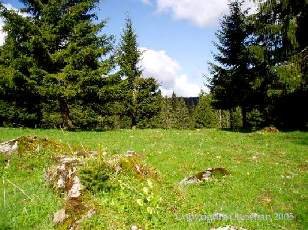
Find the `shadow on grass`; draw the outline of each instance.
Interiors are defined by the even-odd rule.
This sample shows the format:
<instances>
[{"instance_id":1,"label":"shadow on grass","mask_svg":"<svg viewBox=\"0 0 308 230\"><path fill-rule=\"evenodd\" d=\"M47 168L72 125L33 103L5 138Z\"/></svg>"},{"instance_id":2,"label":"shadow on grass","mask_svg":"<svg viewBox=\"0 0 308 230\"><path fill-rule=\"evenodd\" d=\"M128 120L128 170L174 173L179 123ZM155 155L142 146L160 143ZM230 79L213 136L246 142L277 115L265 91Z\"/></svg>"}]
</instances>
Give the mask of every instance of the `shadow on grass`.
<instances>
[{"instance_id":1,"label":"shadow on grass","mask_svg":"<svg viewBox=\"0 0 308 230\"><path fill-rule=\"evenodd\" d=\"M248 129L240 128L233 129L231 128L223 128L219 130L227 132L231 132L235 133L233 132L246 133L251 133L257 131L257 130Z\"/></svg>"},{"instance_id":2,"label":"shadow on grass","mask_svg":"<svg viewBox=\"0 0 308 230\"><path fill-rule=\"evenodd\" d=\"M292 143L302 145L308 145L308 130L306 129L301 130L297 129L279 129L280 134L281 133L288 134L285 136L285 140ZM219 130L226 132L239 133L251 133L259 131L262 131L262 129L245 129L241 128L235 129L227 128L223 128Z\"/></svg>"}]
</instances>

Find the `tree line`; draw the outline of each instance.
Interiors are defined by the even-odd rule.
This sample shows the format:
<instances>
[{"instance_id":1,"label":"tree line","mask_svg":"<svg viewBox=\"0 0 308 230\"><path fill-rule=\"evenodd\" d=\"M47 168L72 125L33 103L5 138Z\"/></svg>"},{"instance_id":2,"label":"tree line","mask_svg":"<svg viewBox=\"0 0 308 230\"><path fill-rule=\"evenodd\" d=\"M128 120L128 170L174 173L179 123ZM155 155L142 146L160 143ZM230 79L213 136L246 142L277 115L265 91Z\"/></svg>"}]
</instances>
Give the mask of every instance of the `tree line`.
<instances>
[{"instance_id":1,"label":"tree line","mask_svg":"<svg viewBox=\"0 0 308 230\"><path fill-rule=\"evenodd\" d=\"M0 126L79 129L102 130L124 128L234 128L257 128L270 125L281 127L302 128L307 127L307 113L304 108L307 100L307 41L304 37L304 29L307 22L307 5L304 0L292 1L264 1L256 13L250 15L242 9L242 1L231 1L229 5L230 12L222 18L220 29L217 33L217 52L214 56L214 62L210 64L211 74L209 81L210 93L201 92L199 99L192 104L190 99L177 97L174 93L171 97L162 97L157 80L149 76L143 76L142 70L138 64L142 56L142 52L138 49L137 36L130 18L126 19L120 42L117 46L114 37L104 32L106 21L99 22L94 12L99 1L95 0L53 0L43 1L22 0L24 7L20 13L8 9L0 2L0 16L5 21L4 29L7 34L4 45L0 47Z\"/></svg>"}]
</instances>

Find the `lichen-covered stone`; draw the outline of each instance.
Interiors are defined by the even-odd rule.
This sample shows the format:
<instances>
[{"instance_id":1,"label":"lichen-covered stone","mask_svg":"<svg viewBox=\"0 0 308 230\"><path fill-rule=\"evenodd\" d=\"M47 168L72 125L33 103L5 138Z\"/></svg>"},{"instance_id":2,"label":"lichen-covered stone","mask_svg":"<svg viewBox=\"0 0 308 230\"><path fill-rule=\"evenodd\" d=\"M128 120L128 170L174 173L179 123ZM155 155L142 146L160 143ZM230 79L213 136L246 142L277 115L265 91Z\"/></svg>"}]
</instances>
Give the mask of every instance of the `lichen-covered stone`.
<instances>
[{"instance_id":1,"label":"lichen-covered stone","mask_svg":"<svg viewBox=\"0 0 308 230\"><path fill-rule=\"evenodd\" d=\"M53 222L55 225L60 224L64 222L64 220L68 218L68 216L65 211L65 209L61 209L55 213L53 218Z\"/></svg>"},{"instance_id":2,"label":"lichen-covered stone","mask_svg":"<svg viewBox=\"0 0 308 230\"><path fill-rule=\"evenodd\" d=\"M209 180L213 177L218 176L224 176L229 174L229 173L226 169L222 168L209 168L204 171L199 172L196 174L183 179L180 183L180 185L184 185L195 184L200 182Z\"/></svg>"},{"instance_id":3,"label":"lichen-covered stone","mask_svg":"<svg viewBox=\"0 0 308 230\"><path fill-rule=\"evenodd\" d=\"M5 154L10 155L18 150L18 139L15 139L11 140L4 142L0 144L0 153L1 153Z\"/></svg>"}]
</instances>

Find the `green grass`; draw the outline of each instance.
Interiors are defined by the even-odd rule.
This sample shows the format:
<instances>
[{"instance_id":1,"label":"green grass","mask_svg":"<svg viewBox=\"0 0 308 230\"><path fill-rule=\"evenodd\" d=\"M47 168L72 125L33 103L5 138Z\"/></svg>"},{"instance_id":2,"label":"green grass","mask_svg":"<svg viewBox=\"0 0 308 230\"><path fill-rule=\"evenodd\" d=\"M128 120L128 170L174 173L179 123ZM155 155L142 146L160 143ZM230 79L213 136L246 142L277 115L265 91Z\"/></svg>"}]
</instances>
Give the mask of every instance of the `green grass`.
<instances>
[{"instance_id":1,"label":"green grass","mask_svg":"<svg viewBox=\"0 0 308 230\"><path fill-rule=\"evenodd\" d=\"M133 150L144 155L146 163L157 170L160 176L159 180L154 181L154 187L150 188L153 198L148 204L141 206L135 201L143 196L143 188L147 186L147 182L124 175L120 175L119 179L125 186L110 192L91 193L87 195L90 202L95 203L98 210L96 215L82 225L84 229L129 229L132 224L140 225L148 229L208 229L229 224L250 229L307 229L308 202L307 204L308 132L252 133L242 133L208 129L198 130L122 130L106 132L64 132L56 130L9 129L0 128L0 141L8 140L23 135L35 135L49 138L73 145L82 145L94 150L102 146L107 149L108 153L123 153L129 150ZM27 196L7 181L4 185L0 182L0 228L25 229L52 229L52 214L61 207L63 200L44 184L43 174L44 170L51 162L51 152L47 151L41 152L35 156L15 156L7 169L2 167L1 175L23 189ZM177 183L185 177L205 169L209 167L223 167L230 171L231 175L196 185L181 187ZM213 221L205 220L205 214L210 216L216 212L233 216L230 220L219 220ZM259 214L259 220L240 220L234 215L249 215L253 213ZM147 207L155 207L155 211L152 215L147 212ZM6 192L5 207L3 197L4 187ZM262 215L268 215L266 219L262 219Z\"/></svg>"}]
</instances>

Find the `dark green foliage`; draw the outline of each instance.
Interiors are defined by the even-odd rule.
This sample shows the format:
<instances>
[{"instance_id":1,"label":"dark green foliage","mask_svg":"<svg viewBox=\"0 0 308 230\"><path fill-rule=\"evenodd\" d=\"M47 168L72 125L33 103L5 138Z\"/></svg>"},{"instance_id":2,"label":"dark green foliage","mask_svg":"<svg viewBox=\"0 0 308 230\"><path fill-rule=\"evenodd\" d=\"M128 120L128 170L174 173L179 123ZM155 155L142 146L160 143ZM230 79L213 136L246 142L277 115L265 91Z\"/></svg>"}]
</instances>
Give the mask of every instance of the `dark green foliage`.
<instances>
[{"instance_id":1,"label":"dark green foliage","mask_svg":"<svg viewBox=\"0 0 308 230\"><path fill-rule=\"evenodd\" d=\"M1 7L1 15L6 21L5 29L8 34L5 45L0 48L0 123L5 126L56 127L103 130L116 128L143 127L153 127L158 123L155 119L160 111L161 95L156 81L152 78L141 78L141 71L138 66L139 59L141 54L137 47L136 34L133 29L131 20L127 19L125 28L120 47L116 58L121 71L110 74L115 65L112 58L106 58L112 48L111 37L101 33L106 22L95 23L96 17L93 13L97 0L67 1L59 1L53 0L42 2L22 1L25 5L23 11L32 16L25 17Z\"/></svg>"},{"instance_id":2,"label":"dark green foliage","mask_svg":"<svg viewBox=\"0 0 308 230\"><path fill-rule=\"evenodd\" d=\"M236 0L230 3L230 14L224 17L221 23L221 28L216 35L220 44L216 44L219 53L213 57L217 63L211 64L211 71L212 77L210 86L213 97L213 103L216 108L233 110L239 106L241 110L242 123L243 127L257 128L261 126L267 126L274 125L280 128L306 128L308 123L308 115L302 104L308 98L307 79L307 42L304 38L304 31L307 26L307 1L303 0L295 1L290 0L282 1L270 0L262 2L256 14L248 16L240 10L242 3ZM231 112L231 121L233 120Z\"/></svg>"},{"instance_id":3,"label":"dark green foliage","mask_svg":"<svg viewBox=\"0 0 308 230\"><path fill-rule=\"evenodd\" d=\"M193 128L194 126L193 116L183 98L179 98L173 93L172 97L170 98L167 97L163 98L161 111L160 114L160 127L166 129L171 128L182 129Z\"/></svg>"},{"instance_id":4,"label":"dark green foliage","mask_svg":"<svg viewBox=\"0 0 308 230\"><path fill-rule=\"evenodd\" d=\"M128 116L131 118L131 123L132 127L137 126L137 93L138 95L137 88L137 81L141 76L142 72L138 66L139 61L141 56L141 53L138 48L137 40L137 36L134 30L131 19L127 17L121 40L120 46L118 50L117 61L120 68L120 76L124 79L125 83L125 87L123 88L125 96L125 102Z\"/></svg>"},{"instance_id":5,"label":"dark green foliage","mask_svg":"<svg viewBox=\"0 0 308 230\"><path fill-rule=\"evenodd\" d=\"M131 19L130 18L126 18L125 28L124 28L118 53L118 57L117 58L120 69L121 76L122 76L128 79L128 81L129 87L133 87L135 79L141 76L142 72L140 68L139 66L138 68L138 63L141 57L141 53L139 49L138 50L137 37L136 33L134 30Z\"/></svg>"},{"instance_id":6,"label":"dark green foliage","mask_svg":"<svg viewBox=\"0 0 308 230\"><path fill-rule=\"evenodd\" d=\"M80 173L79 173L82 184L90 191L95 192L103 191L101 192L107 192L111 190L113 186L109 179L110 179L115 172L114 171L111 167L102 161L96 162L98 161L94 161L92 162L88 162L87 166L80 170Z\"/></svg>"},{"instance_id":7,"label":"dark green foliage","mask_svg":"<svg viewBox=\"0 0 308 230\"><path fill-rule=\"evenodd\" d=\"M259 82L266 87L261 90L265 93L263 97L265 102L262 107L262 111L265 115L267 124L272 124L284 128L303 128L307 127L308 119L308 115L301 102L307 100L308 95L307 80L307 40L304 34L307 27L307 17L308 5L307 1L303 0L291 1L293 0L279 1L266 1L260 5L259 11L251 20L252 27L254 32L253 47L257 47L254 51L255 56L254 60L255 66L255 70L258 74ZM264 44L262 47L258 44Z\"/></svg>"},{"instance_id":8,"label":"dark green foliage","mask_svg":"<svg viewBox=\"0 0 308 230\"><path fill-rule=\"evenodd\" d=\"M159 86L156 80L152 78L141 77L142 71L138 65L142 54L138 48L137 40L137 36L134 30L131 19L127 17L117 56L117 61L120 68L119 72L123 80L122 94L124 94L123 103L126 109L126 114L131 120L130 127L148 128L155 127L157 123L157 116L160 111L161 93L158 88Z\"/></svg>"},{"instance_id":9,"label":"dark green foliage","mask_svg":"<svg viewBox=\"0 0 308 230\"><path fill-rule=\"evenodd\" d=\"M185 102L189 108L191 110L195 108L199 101L199 97L183 97L183 98Z\"/></svg>"},{"instance_id":10,"label":"dark green foliage","mask_svg":"<svg viewBox=\"0 0 308 230\"><path fill-rule=\"evenodd\" d=\"M106 83L102 76L108 74L112 67L109 59L103 60L104 56L111 50L110 37L99 34L106 23L94 23L95 16L92 12L97 2L96 0L70 1L60 1L52 0L43 2L23 1L25 5L24 11L31 15L27 17L21 16L13 11L9 11L3 8L0 15L6 20L5 29L8 34L5 44L1 49L0 67L6 70L1 77L1 98L4 105L9 104L14 106L21 117L17 117L9 111L3 111L7 114L4 121L13 125L18 125L15 120L26 126L34 126L39 125L47 127L56 127L60 125L66 128L74 128L75 126L83 128L92 128L97 126L97 119L103 112L100 106L101 99L100 90Z\"/></svg>"},{"instance_id":11,"label":"dark green foliage","mask_svg":"<svg viewBox=\"0 0 308 230\"><path fill-rule=\"evenodd\" d=\"M120 77L119 73L114 74L105 78L105 87L101 88L99 93L100 101L100 107L103 112L102 116L99 120L99 128L106 130L118 128L131 128L131 119L127 113L127 107L126 103L127 99L127 92L126 88L128 83Z\"/></svg>"},{"instance_id":12,"label":"dark green foliage","mask_svg":"<svg viewBox=\"0 0 308 230\"><path fill-rule=\"evenodd\" d=\"M218 53L214 57L215 63L210 63L212 78L210 84L211 92L213 95L213 105L218 109L234 110L236 107L240 106L244 113L251 109L252 103L251 98L253 93L251 87L253 80L248 68L249 65L248 60L248 52L245 46L245 42L248 37L248 34L245 22L245 12L241 11L242 2L236 1L229 2L230 14L223 17L220 30L216 34L219 43L215 43ZM246 126L246 116L243 116L243 126Z\"/></svg>"},{"instance_id":13,"label":"dark green foliage","mask_svg":"<svg viewBox=\"0 0 308 230\"><path fill-rule=\"evenodd\" d=\"M217 128L220 122L220 117L216 116L219 115L219 111L216 111L212 106L212 100L211 96L204 93L203 92L200 96L198 105L196 107L194 112L195 124L196 128Z\"/></svg>"},{"instance_id":14,"label":"dark green foliage","mask_svg":"<svg viewBox=\"0 0 308 230\"><path fill-rule=\"evenodd\" d=\"M160 121L160 126L165 129L172 128L176 126L176 120L174 116L174 111L169 98L164 97L162 101L162 106L159 119Z\"/></svg>"},{"instance_id":15,"label":"dark green foliage","mask_svg":"<svg viewBox=\"0 0 308 230\"><path fill-rule=\"evenodd\" d=\"M135 80L136 88L136 117L137 127L142 128L148 128L157 127L158 120L158 116L161 109L161 101L162 99L160 90L159 90L157 81L153 78L139 78Z\"/></svg>"},{"instance_id":16,"label":"dark green foliage","mask_svg":"<svg viewBox=\"0 0 308 230\"><path fill-rule=\"evenodd\" d=\"M0 110L1 118L0 123L3 125L25 126L34 127L39 125L41 117L40 107L41 97L38 90L42 80L42 73L39 66L41 64L36 61L34 53L39 49L36 44L37 42L34 37L32 39L31 34L37 36L36 28L31 22L31 18L18 15L15 11L8 10L0 5L0 16L4 19L5 23L4 30L8 31L6 42L0 49ZM29 53L33 55L25 55Z\"/></svg>"},{"instance_id":17,"label":"dark green foliage","mask_svg":"<svg viewBox=\"0 0 308 230\"><path fill-rule=\"evenodd\" d=\"M105 83L102 76L107 74L110 69L110 65L105 61L99 60L110 51L111 47L107 36L98 36L98 34L104 26L104 22L96 24L92 23L95 15L89 12L95 7L96 1L91 0L80 3L70 2L67 6L65 1L58 5L52 1L44 7L45 11L41 14L41 25L46 35L46 43L50 43L49 52L52 59L52 69L44 79L44 87L42 87L42 93L48 100L57 101L57 107L62 118L64 127L73 128L75 119L79 127L86 128L96 127L96 117L101 113L100 104L99 92ZM73 108L75 117L72 117L71 112Z\"/></svg>"},{"instance_id":18,"label":"dark green foliage","mask_svg":"<svg viewBox=\"0 0 308 230\"><path fill-rule=\"evenodd\" d=\"M247 118L248 126L253 130L259 129L265 126L264 122L265 120L262 113L258 110L256 109L254 109L248 113L247 114Z\"/></svg>"},{"instance_id":19,"label":"dark green foliage","mask_svg":"<svg viewBox=\"0 0 308 230\"><path fill-rule=\"evenodd\" d=\"M230 109L229 114L230 112L230 128L233 130L239 130L242 126L243 128L242 118L241 109L238 107Z\"/></svg>"},{"instance_id":20,"label":"dark green foliage","mask_svg":"<svg viewBox=\"0 0 308 230\"><path fill-rule=\"evenodd\" d=\"M174 115L176 122L176 128L184 129L193 128L193 116L191 115L187 105L183 99L182 98L178 98L180 99L176 100L174 111Z\"/></svg>"},{"instance_id":21,"label":"dark green foliage","mask_svg":"<svg viewBox=\"0 0 308 230\"><path fill-rule=\"evenodd\" d=\"M267 0L259 4L259 8L255 14L249 16L242 8L242 1L234 0L229 3L230 13L222 18L221 27L216 34L218 40L215 44L217 52L214 56L214 62L210 64L211 79L209 84L211 91L210 95L201 95L199 103L197 98L178 98L175 94L170 98L162 98L158 83L150 76L143 76L139 63L142 54L138 48L137 37L131 19L127 18L118 50L112 55L112 37L102 33L106 22L98 22L94 11L98 0L58 0L38 1L22 0L24 7L21 11L28 14L22 14L6 9L0 2L0 16L5 22L4 30L7 34L5 44L0 47L0 126L56 128L102 130L137 127L142 128L217 128L228 128L237 129L241 127L255 129L265 126L274 126L281 128L303 129L308 128L308 111L303 103L308 100L308 57L308 46L306 34L308 5L306 0Z\"/></svg>"}]
</instances>

